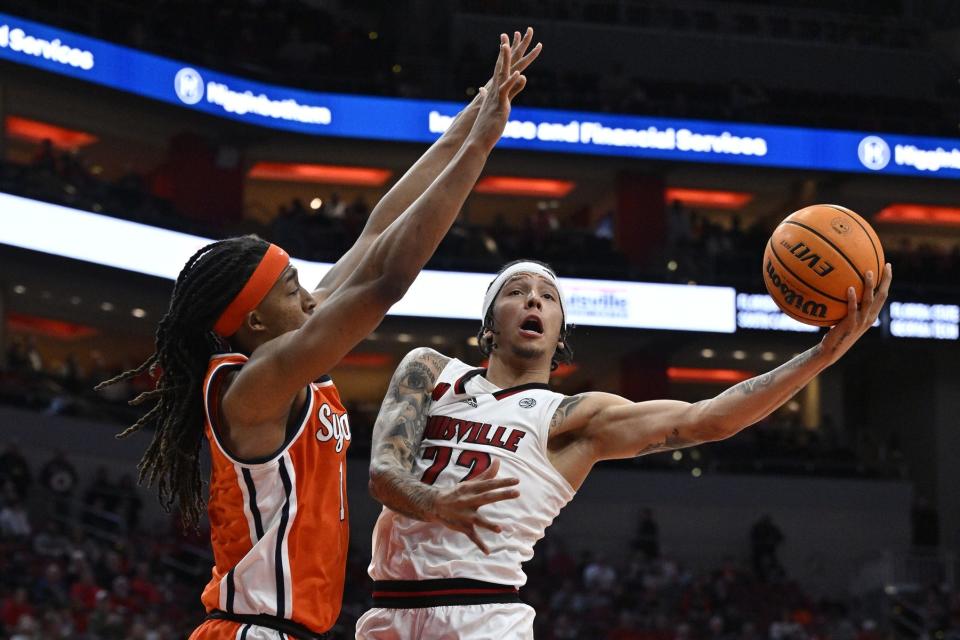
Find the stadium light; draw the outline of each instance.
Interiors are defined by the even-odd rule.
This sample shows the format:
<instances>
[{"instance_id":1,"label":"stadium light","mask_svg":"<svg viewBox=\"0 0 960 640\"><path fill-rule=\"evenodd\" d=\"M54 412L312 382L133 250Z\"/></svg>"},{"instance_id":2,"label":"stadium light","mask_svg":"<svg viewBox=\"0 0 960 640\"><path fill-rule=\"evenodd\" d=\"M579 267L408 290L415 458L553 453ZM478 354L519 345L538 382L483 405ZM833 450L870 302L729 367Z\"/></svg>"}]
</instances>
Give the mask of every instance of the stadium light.
<instances>
[{"instance_id":1,"label":"stadium light","mask_svg":"<svg viewBox=\"0 0 960 640\"><path fill-rule=\"evenodd\" d=\"M8 135L15 138L35 143L39 143L45 140L50 140L54 147L61 149L74 149L90 145L98 141L98 137L86 132L63 127L44 122L16 116L6 116L5 121L5 128Z\"/></svg>"},{"instance_id":2,"label":"stadium light","mask_svg":"<svg viewBox=\"0 0 960 640\"><path fill-rule=\"evenodd\" d=\"M477 193L487 194L529 196L563 198L575 187L575 182L564 180L541 178L533 178L510 176L486 176L478 181L475 187Z\"/></svg>"},{"instance_id":3,"label":"stadium light","mask_svg":"<svg viewBox=\"0 0 960 640\"><path fill-rule=\"evenodd\" d=\"M357 186L380 187L392 176L392 171L383 168L297 163L257 162L248 173L248 177L255 179L261 179L285 181L334 184Z\"/></svg>"},{"instance_id":4,"label":"stadium light","mask_svg":"<svg viewBox=\"0 0 960 640\"><path fill-rule=\"evenodd\" d=\"M667 203L678 201L686 206L712 209L739 210L753 199L753 194L740 192L716 190L709 190L686 188L666 188L665 193L665 199Z\"/></svg>"},{"instance_id":5,"label":"stadium light","mask_svg":"<svg viewBox=\"0 0 960 640\"><path fill-rule=\"evenodd\" d=\"M754 376L755 372L735 369L713 368L669 367L667 371L667 377L671 382L686 383L731 384L740 382Z\"/></svg>"},{"instance_id":6,"label":"stadium light","mask_svg":"<svg viewBox=\"0 0 960 640\"><path fill-rule=\"evenodd\" d=\"M99 331L92 327L80 324L25 314L9 312L7 316L8 328L13 331L33 334L63 340L75 340L97 335Z\"/></svg>"},{"instance_id":7,"label":"stadium light","mask_svg":"<svg viewBox=\"0 0 960 640\"><path fill-rule=\"evenodd\" d=\"M960 208L910 203L896 203L889 205L880 211L873 219L877 222L900 224L946 226L960 226Z\"/></svg>"}]
</instances>

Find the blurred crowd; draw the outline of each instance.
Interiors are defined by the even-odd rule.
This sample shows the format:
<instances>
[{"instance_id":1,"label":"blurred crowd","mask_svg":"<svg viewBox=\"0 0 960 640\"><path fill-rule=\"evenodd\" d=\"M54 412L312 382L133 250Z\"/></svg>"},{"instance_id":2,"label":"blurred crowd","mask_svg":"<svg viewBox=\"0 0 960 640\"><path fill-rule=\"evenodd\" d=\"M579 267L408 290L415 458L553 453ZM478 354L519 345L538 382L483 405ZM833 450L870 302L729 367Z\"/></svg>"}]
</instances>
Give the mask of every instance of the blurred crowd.
<instances>
[{"instance_id":1,"label":"blurred crowd","mask_svg":"<svg viewBox=\"0 0 960 640\"><path fill-rule=\"evenodd\" d=\"M531 204L531 211L517 224L509 224L503 215L496 216L491 224L476 224L461 215L427 266L445 270L496 271L504 262L533 255L548 262L565 276L729 285L749 289L758 287L759 260L770 231L760 224L744 225L737 215L718 217L700 213L675 201L665 204L666 234L664 248L643 265L630 264L616 248L615 214L610 211L596 219L586 206L560 218L557 201L543 200ZM29 165L0 161L0 191L116 216L147 224L212 237L253 232L286 248L294 257L331 262L339 258L356 240L371 211L371 205L361 195L348 200L333 191L308 203L296 198L281 206L264 226L249 218L217 226L179 213L170 201L152 194L148 177L130 172L111 182L100 178L98 169L89 165L78 151L59 151L44 142ZM887 249L887 259L897 264L897 286L932 291L955 287L960 278L960 242L947 249L932 242L903 240Z\"/></svg>"},{"instance_id":2,"label":"blurred crowd","mask_svg":"<svg viewBox=\"0 0 960 640\"><path fill-rule=\"evenodd\" d=\"M152 194L148 177L129 172L113 182L102 179L87 164L79 152L60 152L47 143L41 144L31 164L0 162L0 191L128 219L150 225L211 237L255 233L284 247L294 256L317 261L335 261L347 251L359 235L370 212L370 205L360 196L348 202L334 192L309 204L294 198L273 214L269 224L263 226L250 218L216 227L179 213L170 201ZM428 266L432 268L495 271L506 261L533 255L552 263L567 276L629 277L625 259L614 247L610 215L595 225L586 210L579 212L562 226L557 215L555 201L542 201L516 226L509 226L502 214L490 225L479 225L460 220L456 222Z\"/></svg>"},{"instance_id":3,"label":"blurred crowd","mask_svg":"<svg viewBox=\"0 0 960 640\"><path fill-rule=\"evenodd\" d=\"M85 369L78 364L74 354L69 354L61 360L55 361L43 355L32 336L15 335L6 344L5 365L0 368L0 403L55 415L79 416L112 422L133 422L143 413L142 409L128 406L127 402L140 392L151 389L154 382L146 373L131 380L122 381L99 392L93 391L96 385L132 367L132 363L124 363L129 366L110 368L101 352L95 351L90 354L90 365Z\"/></svg>"},{"instance_id":4,"label":"blurred crowd","mask_svg":"<svg viewBox=\"0 0 960 640\"><path fill-rule=\"evenodd\" d=\"M815 430L802 425L799 410L790 405L765 418L760 424L735 438L682 452L655 455L614 463L622 466L690 473L695 469L705 472L758 474L820 475L837 477L902 478L909 476L906 460L895 434L883 439L868 429L855 429L837 423L831 415L824 415ZM101 353L93 353L89 370L79 366L75 356L69 355L61 361L44 358L31 336L12 335L6 351L6 365L0 368L0 404L24 408L50 415L75 416L118 424L130 424L143 414L144 407L131 407L126 403L138 393L152 388L153 380L145 374L95 392L93 386L121 371L105 367ZM378 407L348 403L353 437L349 455L364 459L369 453L369 442Z\"/></svg>"},{"instance_id":5,"label":"blurred crowd","mask_svg":"<svg viewBox=\"0 0 960 640\"><path fill-rule=\"evenodd\" d=\"M90 477L84 477L64 453L56 452L33 473L25 457L11 444L0 456L0 637L21 640L171 640L185 638L200 616L198 595L209 570L209 553L201 535L187 536L170 525L158 528L140 523L141 497L130 474L115 481L104 467Z\"/></svg>"},{"instance_id":6,"label":"blurred crowd","mask_svg":"<svg viewBox=\"0 0 960 640\"><path fill-rule=\"evenodd\" d=\"M541 640L877 640L889 639L904 621L903 608L909 608L909 623L923 632L910 637L944 640L960 639L960 594L936 584L897 600L900 613L888 616L887 603L816 598L789 577L777 557L785 535L767 514L745 528L744 536L751 553L744 558L729 556L710 569L694 569L667 552L653 511L639 508L635 533L630 549L571 551L564 540L562 517L549 531L525 569L530 579L520 596L537 610L536 637ZM9 444L0 454L0 636L18 640L171 640L185 638L203 616L198 597L212 565L205 528L187 535L170 523L140 522L138 493L129 479L115 480L105 468L85 478L66 455L56 451L35 472L15 446ZM352 639L355 620L370 606L370 582L366 574L367 554L355 544L349 557L343 612L332 637Z\"/></svg>"},{"instance_id":7,"label":"blurred crowd","mask_svg":"<svg viewBox=\"0 0 960 640\"><path fill-rule=\"evenodd\" d=\"M747 289L758 286L757 276L765 246L771 230L759 225L744 226L736 214L724 219L712 218L685 207L677 200L666 206L667 235L662 256L658 256L657 268L648 272L648 277L683 283L691 281L707 284L725 284ZM894 290L908 284L914 291L938 293L943 289L953 290L960 281L960 242L955 242L949 247L926 240L915 241L905 238L885 248L885 259L897 267L897 283Z\"/></svg>"}]
</instances>

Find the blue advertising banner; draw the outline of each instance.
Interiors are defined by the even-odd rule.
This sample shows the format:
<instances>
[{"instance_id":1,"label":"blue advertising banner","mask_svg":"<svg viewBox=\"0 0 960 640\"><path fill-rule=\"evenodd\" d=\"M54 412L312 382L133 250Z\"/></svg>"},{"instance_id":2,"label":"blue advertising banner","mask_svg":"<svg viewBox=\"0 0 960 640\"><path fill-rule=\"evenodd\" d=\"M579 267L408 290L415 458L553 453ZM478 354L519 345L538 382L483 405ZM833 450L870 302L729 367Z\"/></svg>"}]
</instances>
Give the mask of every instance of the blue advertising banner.
<instances>
[{"instance_id":1,"label":"blue advertising banner","mask_svg":"<svg viewBox=\"0 0 960 640\"><path fill-rule=\"evenodd\" d=\"M311 92L257 82L143 52L0 13L0 58L213 115L256 125L314 135L410 142L432 142L446 129L462 105L458 103ZM500 146L515 149L738 165L934 177L960 179L960 139L954 139L622 115L518 107L514 109Z\"/></svg>"}]
</instances>

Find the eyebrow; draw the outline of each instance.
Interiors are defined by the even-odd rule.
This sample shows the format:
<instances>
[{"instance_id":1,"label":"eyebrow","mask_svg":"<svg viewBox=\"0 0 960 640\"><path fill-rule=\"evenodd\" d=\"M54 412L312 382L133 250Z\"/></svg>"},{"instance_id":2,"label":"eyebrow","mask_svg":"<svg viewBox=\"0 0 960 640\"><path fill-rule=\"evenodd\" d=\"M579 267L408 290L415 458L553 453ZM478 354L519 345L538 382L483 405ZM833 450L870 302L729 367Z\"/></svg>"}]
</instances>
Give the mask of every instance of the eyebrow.
<instances>
[{"instance_id":1,"label":"eyebrow","mask_svg":"<svg viewBox=\"0 0 960 640\"><path fill-rule=\"evenodd\" d=\"M293 280L297 280L298 272L296 267L290 267L287 274L284 279L288 281Z\"/></svg>"},{"instance_id":2,"label":"eyebrow","mask_svg":"<svg viewBox=\"0 0 960 640\"><path fill-rule=\"evenodd\" d=\"M518 273L510 278L503 286L505 287L517 280L529 277L537 278L540 282L540 283L548 286L558 294L559 294L559 289L549 280L537 274Z\"/></svg>"}]
</instances>

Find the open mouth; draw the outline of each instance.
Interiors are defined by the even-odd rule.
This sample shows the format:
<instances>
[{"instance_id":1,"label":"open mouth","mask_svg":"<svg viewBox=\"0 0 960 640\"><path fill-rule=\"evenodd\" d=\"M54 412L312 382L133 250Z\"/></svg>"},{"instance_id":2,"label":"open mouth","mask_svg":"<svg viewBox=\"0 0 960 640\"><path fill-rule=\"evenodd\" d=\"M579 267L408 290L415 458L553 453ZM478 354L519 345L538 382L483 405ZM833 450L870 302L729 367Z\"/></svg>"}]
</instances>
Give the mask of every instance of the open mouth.
<instances>
[{"instance_id":1,"label":"open mouth","mask_svg":"<svg viewBox=\"0 0 960 640\"><path fill-rule=\"evenodd\" d=\"M524 320L520 327L521 333L525 334L538 336L543 334L543 326L541 320L533 315Z\"/></svg>"}]
</instances>

